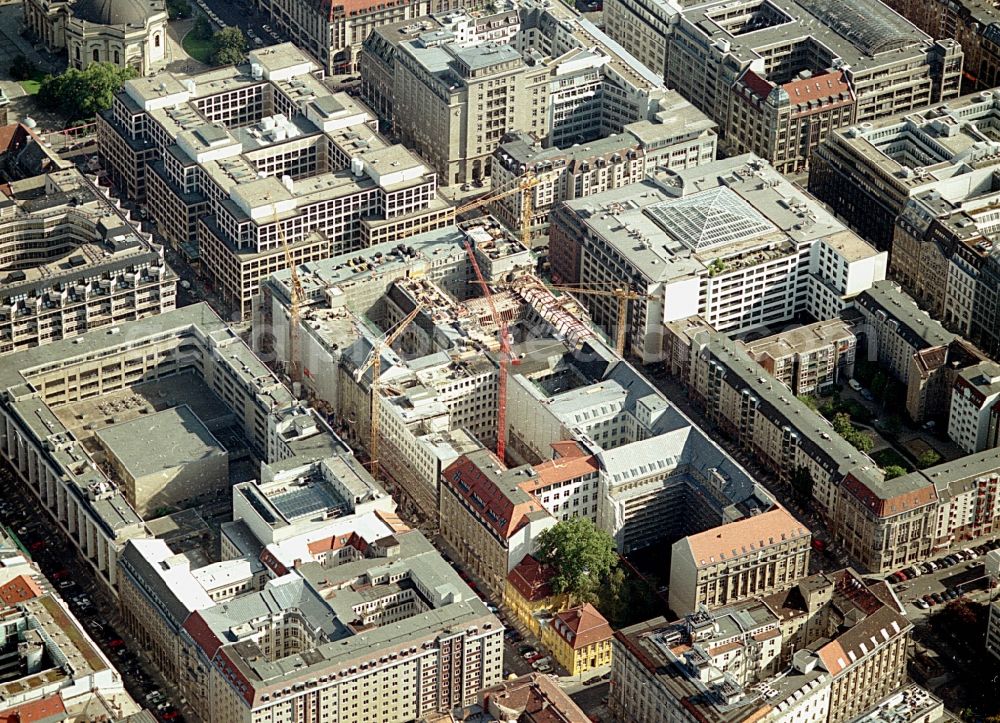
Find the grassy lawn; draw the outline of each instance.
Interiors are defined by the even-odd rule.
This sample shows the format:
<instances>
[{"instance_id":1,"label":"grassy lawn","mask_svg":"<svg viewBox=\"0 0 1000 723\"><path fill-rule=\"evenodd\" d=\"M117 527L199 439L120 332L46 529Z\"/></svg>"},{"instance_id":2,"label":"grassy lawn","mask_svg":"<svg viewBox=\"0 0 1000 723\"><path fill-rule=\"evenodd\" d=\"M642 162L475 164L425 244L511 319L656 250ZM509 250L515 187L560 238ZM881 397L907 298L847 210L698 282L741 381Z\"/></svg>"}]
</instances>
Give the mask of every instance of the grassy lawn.
<instances>
[{"instance_id":1,"label":"grassy lawn","mask_svg":"<svg viewBox=\"0 0 1000 723\"><path fill-rule=\"evenodd\" d=\"M45 75L38 71L37 70L32 77L28 79L19 81L19 85L22 87L26 94L31 95L37 94L39 90L41 82Z\"/></svg>"},{"instance_id":2,"label":"grassy lawn","mask_svg":"<svg viewBox=\"0 0 1000 723\"><path fill-rule=\"evenodd\" d=\"M210 58L212 51L212 45L211 38L203 36L193 29L186 34L182 40L182 48L194 59L205 64L210 64Z\"/></svg>"},{"instance_id":3,"label":"grassy lawn","mask_svg":"<svg viewBox=\"0 0 1000 723\"><path fill-rule=\"evenodd\" d=\"M892 465L897 465L911 472L913 468L908 461L892 448L885 448L871 454L872 459L882 468Z\"/></svg>"}]
</instances>

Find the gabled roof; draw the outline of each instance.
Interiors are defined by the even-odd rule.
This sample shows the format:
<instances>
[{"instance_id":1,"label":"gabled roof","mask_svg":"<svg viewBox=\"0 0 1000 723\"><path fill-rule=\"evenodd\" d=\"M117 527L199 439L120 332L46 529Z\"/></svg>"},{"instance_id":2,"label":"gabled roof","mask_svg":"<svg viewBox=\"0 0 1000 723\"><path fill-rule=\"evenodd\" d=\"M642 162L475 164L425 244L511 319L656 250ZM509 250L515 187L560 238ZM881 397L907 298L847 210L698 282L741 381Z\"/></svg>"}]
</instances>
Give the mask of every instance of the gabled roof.
<instances>
[{"instance_id":1,"label":"gabled roof","mask_svg":"<svg viewBox=\"0 0 1000 723\"><path fill-rule=\"evenodd\" d=\"M689 536L680 541L688 545L696 567L706 567L727 559L732 559L790 541L800 539L809 539L811 535L810 531L784 508L777 507L772 510L713 528L704 532Z\"/></svg>"},{"instance_id":2,"label":"gabled roof","mask_svg":"<svg viewBox=\"0 0 1000 723\"><path fill-rule=\"evenodd\" d=\"M508 576L508 580L512 587L526 600L530 602L537 602L550 597L553 593L549 582L551 577L552 571L550 567L541 563L533 556L528 554L511 571Z\"/></svg>"},{"instance_id":3,"label":"gabled roof","mask_svg":"<svg viewBox=\"0 0 1000 723\"><path fill-rule=\"evenodd\" d=\"M49 723L66 719L66 710L61 698L57 693L50 696L15 707L0 711L0 723Z\"/></svg>"},{"instance_id":4,"label":"gabled roof","mask_svg":"<svg viewBox=\"0 0 1000 723\"><path fill-rule=\"evenodd\" d=\"M607 621L593 605L587 603L556 614L552 622L553 630L568 643L572 649L577 650L602 641L610 640L614 633Z\"/></svg>"},{"instance_id":5,"label":"gabled roof","mask_svg":"<svg viewBox=\"0 0 1000 723\"><path fill-rule=\"evenodd\" d=\"M488 450L477 450L461 457L447 467L443 474L444 483L452 492L465 501L468 508L474 511L479 520L503 540L507 540L528 522L529 514L548 514L536 500L520 486L527 478L523 476L525 472L531 473L531 467L509 470Z\"/></svg>"},{"instance_id":6,"label":"gabled roof","mask_svg":"<svg viewBox=\"0 0 1000 723\"><path fill-rule=\"evenodd\" d=\"M38 597L44 594L43 590L39 586L30 576L23 574L13 578L6 583L0 586L0 600L6 605L11 605Z\"/></svg>"}]
</instances>

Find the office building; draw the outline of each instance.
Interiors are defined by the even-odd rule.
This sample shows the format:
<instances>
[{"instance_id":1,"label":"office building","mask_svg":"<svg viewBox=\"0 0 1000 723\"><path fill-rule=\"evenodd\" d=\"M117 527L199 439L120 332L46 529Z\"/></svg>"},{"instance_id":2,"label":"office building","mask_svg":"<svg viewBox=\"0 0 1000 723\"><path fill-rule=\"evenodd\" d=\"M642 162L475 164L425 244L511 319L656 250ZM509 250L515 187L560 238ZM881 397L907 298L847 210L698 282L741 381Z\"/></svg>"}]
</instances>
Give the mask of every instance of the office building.
<instances>
[{"instance_id":1,"label":"office building","mask_svg":"<svg viewBox=\"0 0 1000 723\"><path fill-rule=\"evenodd\" d=\"M187 76L171 74L128 81L115 98L112 108L98 116L98 142L112 179L131 200L147 202L151 217L173 245L199 263L202 272L238 317L249 317L260 282L289 262L304 263L442 226L451 216L451 208L437 195L435 175L408 150L388 144L369 127L374 120L344 93L332 94L315 76L318 67L293 45L285 44L251 51L248 63Z\"/></svg>"},{"instance_id":2,"label":"office building","mask_svg":"<svg viewBox=\"0 0 1000 723\"><path fill-rule=\"evenodd\" d=\"M89 330L167 312L176 306L176 277L164 260L163 249L154 244L150 236L140 231L136 222L106 199L106 191L88 180L77 169L55 169L43 175L13 180L0 193L0 232L7 261L5 277L0 282L0 355L79 335Z\"/></svg>"},{"instance_id":3,"label":"office building","mask_svg":"<svg viewBox=\"0 0 1000 723\"><path fill-rule=\"evenodd\" d=\"M1000 365L991 361L984 361L963 369L955 375L954 385L951 391L948 421L948 436L968 454L996 447L1000 444L1000 406L996 403L1000 397Z\"/></svg>"},{"instance_id":4,"label":"office building","mask_svg":"<svg viewBox=\"0 0 1000 723\"><path fill-rule=\"evenodd\" d=\"M822 393L833 385L845 383L852 376L857 348L857 340L848 323L838 318L818 322L745 343L747 352L767 371L779 381L789 387L796 396Z\"/></svg>"},{"instance_id":5,"label":"office building","mask_svg":"<svg viewBox=\"0 0 1000 723\"><path fill-rule=\"evenodd\" d=\"M212 434L222 441L231 458L271 462L297 457L318 458L346 448L314 412L303 407L244 343L206 304L198 304L125 324L94 330L70 339L14 353L6 359L0 381L4 393L0 408L0 455L27 486L55 524L94 569L96 578L114 589L118 581L117 558L127 539L147 537L147 524L125 497L129 488L99 452L99 436L120 423L147 424L164 411L187 404L203 424L212 424ZM141 471L134 440L113 440L112 448L128 462L128 470ZM160 471L174 469L184 458L176 449L162 454ZM171 434L182 450L191 440L174 423ZM150 499L155 503L157 492L150 490Z\"/></svg>"},{"instance_id":6,"label":"office building","mask_svg":"<svg viewBox=\"0 0 1000 723\"><path fill-rule=\"evenodd\" d=\"M1000 97L988 91L969 95L932 106L930 101L888 117L870 119L832 132L811 157L809 172L809 191L849 222L858 233L881 249L888 249L893 242L897 220L911 198L925 191L941 189L937 195L947 207L949 199L958 199L966 195L977 196L989 190L994 167L1000 160L992 132L1000 106ZM900 263L900 273L919 274L919 270ZM920 230L934 219L930 213L919 223ZM972 219L980 215L973 211Z\"/></svg>"},{"instance_id":7,"label":"office building","mask_svg":"<svg viewBox=\"0 0 1000 723\"><path fill-rule=\"evenodd\" d=\"M961 540L970 540L990 534L997 528L1000 508L996 487L1000 478L1000 450L990 449L888 480L875 462L848 443L817 413L811 410L756 364L739 344L717 334L704 339L693 351L692 378L688 385L692 396L722 433L735 440L743 450L757 457L781 478L788 479L797 471L807 470L812 478L812 508L821 516L833 541L861 568L872 573L887 573L927 560Z\"/></svg>"},{"instance_id":8,"label":"office building","mask_svg":"<svg viewBox=\"0 0 1000 723\"><path fill-rule=\"evenodd\" d=\"M330 469L321 486L313 468L279 471L276 485L260 490L253 482L236 491L233 511L247 514L249 531L241 537L254 542L247 554L194 569L183 555L174 554L162 540L130 541L121 560L130 619L148 627L151 621L170 632L161 639L162 654L176 656L180 688L202 719L257 723L303 712L303 720L381 721L398 723L476 703L478 692L502 681L503 628L419 531L408 530L381 501L351 509L350 499L335 494L340 472ZM287 529L277 541L256 538L252 530L274 526L276 511ZM286 484L307 481L302 493L290 493Z\"/></svg>"},{"instance_id":9,"label":"office building","mask_svg":"<svg viewBox=\"0 0 1000 723\"><path fill-rule=\"evenodd\" d=\"M676 22L683 5L675 0L608 0L603 6L603 18L605 30L610 37L627 48L636 59L656 74L665 77L667 66L671 28Z\"/></svg>"},{"instance_id":10,"label":"office building","mask_svg":"<svg viewBox=\"0 0 1000 723\"><path fill-rule=\"evenodd\" d=\"M613 337L619 324L627 324L626 349L647 363L664 359L664 325L697 314L716 330L730 334L788 321L804 312L817 319L835 318L859 293L885 277L887 255L871 247L755 155L744 155L681 171L667 171L645 181L563 204L553 212L549 247L552 272L565 282L592 288L632 287L641 297L629 304L627 319L618 319L618 298L580 295L594 320Z\"/></svg>"},{"instance_id":11,"label":"office building","mask_svg":"<svg viewBox=\"0 0 1000 723\"><path fill-rule=\"evenodd\" d=\"M647 723L686 721L702 723L796 722L813 723L845 723L879 706L906 683L906 648L912 626L885 583L867 583L851 569L811 576L772 596L711 612L701 610L671 624L661 617L615 632L609 708L618 719Z\"/></svg>"},{"instance_id":12,"label":"office building","mask_svg":"<svg viewBox=\"0 0 1000 723\"><path fill-rule=\"evenodd\" d=\"M534 551L535 540L541 532L553 526L556 521L533 496L521 487L524 478L533 475L530 466L508 469L487 449L462 456L442 472L440 490L440 529L445 542L483 583L487 593L498 599L502 597L507 576L523 558Z\"/></svg>"},{"instance_id":13,"label":"office building","mask_svg":"<svg viewBox=\"0 0 1000 723\"><path fill-rule=\"evenodd\" d=\"M546 246L549 218L553 208L564 201L591 195L641 181L658 168L683 169L714 161L716 152L715 124L674 91L667 91L659 103L660 110L649 118L626 125L621 133L567 148L545 147L526 133L516 132L508 135L495 151L491 166L493 187L496 193L501 193L531 179L537 181L531 193L532 215L530 222L533 246ZM497 197L490 205L491 212L509 229L519 232L524 221L524 193L512 193Z\"/></svg>"},{"instance_id":14,"label":"office building","mask_svg":"<svg viewBox=\"0 0 1000 723\"><path fill-rule=\"evenodd\" d=\"M141 75L149 75L163 68L171 59L167 53L167 26L168 14L163 0L90 0L43 2L36 0L24 0L24 23L29 33L51 53L66 54L69 67L82 70L94 63L110 63L123 68L131 68Z\"/></svg>"},{"instance_id":15,"label":"office building","mask_svg":"<svg viewBox=\"0 0 1000 723\"><path fill-rule=\"evenodd\" d=\"M935 37L949 37L959 42L964 53L963 74L963 85L968 90L988 89L1000 85L1000 50L995 33L1000 16L993 5L966 0L958 2L942 2L938 0L887 0L886 5L909 20L923 31Z\"/></svg>"},{"instance_id":16,"label":"office building","mask_svg":"<svg viewBox=\"0 0 1000 723\"><path fill-rule=\"evenodd\" d=\"M720 143L728 155L752 152L768 161L781 173L805 170L812 150L836 129L941 102L959 96L963 53L958 43L947 38L935 41L877 0L768 0L734 5L720 1L700 3L682 8L671 25L666 64L666 81L719 124ZM618 38L627 48L629 39Z\"/></svg>"},{"instance_id":17,"label":"office building","mask_svg":"<svg viewBox=\"0 0 1000 723\"><path fill-rule=\"evenodd\" d=\"M448 0L408 0L399 3L355 2L348 3L335 1L319 3L302 0L262 0L257 5L277 31L320 61L326 73L333 75L350 75L356 73L358 57L362 44L376 28L395 23L413 21L429 14L446 12L456 5Z\"/></svg>"},{"instance_id":18,"label":"office building","mask_svg":"<svg viewBox=\"0 0 1000 723\"><path fill-rule=\"evenodd\" d=\"M704 608L717 608L783 589L808 574L811 532L783 508L776 507L766 512L688 536L674 543L670 557L669 598L670 609L676 614L683 615Z\"/></svg>"},{"instance_id":19,"label":"office building","mask_svg":"<svg viewBox=\"0 0 1000 723\"><path fill-rule=\"evenodd\" d=\"M512 16L501 12L496 22L478 25L475 16L456 12L378 28L365 42L361 57L362 96L402 140L430 162L444 185L482 183L491 175L492 156L507 132L524 131L548 146L568 146L622 132L626 125L654 116L665 90L661 77L651 73L596 27L560 3L530 2L521 3Z\"/></svg>"}]
</instances>

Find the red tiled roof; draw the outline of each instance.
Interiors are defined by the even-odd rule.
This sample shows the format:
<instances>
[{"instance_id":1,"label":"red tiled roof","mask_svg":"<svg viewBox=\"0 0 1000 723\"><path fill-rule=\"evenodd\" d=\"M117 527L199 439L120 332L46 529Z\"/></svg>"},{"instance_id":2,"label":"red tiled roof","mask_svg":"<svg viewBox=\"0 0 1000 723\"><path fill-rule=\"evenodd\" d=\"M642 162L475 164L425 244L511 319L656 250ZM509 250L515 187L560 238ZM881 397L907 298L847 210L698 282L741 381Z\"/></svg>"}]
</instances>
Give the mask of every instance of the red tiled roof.
<instances>
[{"instance_id":1,"label":"red tiled roof","mask_svg":"<svg viewBox=\"0 0 1000 723\"><path fill-rule=\"evenodd\" d=\"M775 86L771 83L751 70L747 70L742 79L743 83L756 95L763 99L768 96Z\"/></svg>"},{"instance_id":2,"label":"red tiled roof","mask_svg":"<svg viewBox=\"0 0 1000 723\"><path fill-rule=\"evenodd\" d=\"M208 659L212 659L217 651L223 643L207 623L199 610L189 615L182 626L192 639L205 653Z\"/></svg>"},{"instance_id":3,"label":"red tiled roof","mask_svg":"<svg viewBox=\"0 0 1000 723\"><path fill-rule=\"evenodd\" d=\"M364 539L355 532L351 532L350 534L342 536L333 536L313 541L307 544L307 548L310 554L315 555L340 549L347 546L353 546L362 553L366 551L368 544Z\"/></svg>"},{"instance_id":4,"label":"red tiled roof","mask_svg":"<svg viewBox=\"0 0 1000 723\"><path fill-rule=\"evenodd\" d=\"M12 605L41 596L44 593L38 585L30 576L22 574L12 579L0 587L0 600L6 605Z\"/></svg>"},{"instance_id":5,"label":"red tiled roof","mask_svg":"<svg viewBox=\"0 0 1000 723\"><path fill-rule=\"evenodd\" d=\"M556 614L553 621L553 628L574 650L582 648L595 643L610 639L613 635L613 631L605 618L591 604L587 603ZM563 624L558 626L557 621Z\"/></svg>"},{"instance_id":6,"label":"red tiled roof","mask_svg":"<svg viewBox=\"0 0 1000 723\"><path fill-rule=\"evenodd\" d=\"M536 477L523 483L520 487L530 492L542 487L579 478L599 471L599 467L595 456L591 455L575 441L561 441L551 445L557 456L553 459L540 464L533 467Z\"/></svg>"},{"instance_id":7,"label":"red tiled roof","mask_svg":"<svg viewBox=\"0 0 1000 723\"><path fill-rule=\"evenodd\" d=\"M851 87L845 79L842 72L838 71L814 76L809 78L792 81L781 86L788 94L790 99L793 103L810 100L816 100L844 93L852 95Z\"/></svg>"},{"instance_id":8,"label":"red tiled roof","mask_svg":"<svg viewBox=\"0 0 1000 723\"><path fill-rule=\"evenodd\" d=\"M552 590L549 582L552 571L550 567L539 562L536 558L529 554L509 572L508 579L511 584L526 601L535 602L546 599L552 595Z\"/></svg>"},{"instance_id":9,"label":"red tiled roof","mask_svg":"<svg viewBox=\"0 0 1000 723\"><path fill-rule=\"evenodd\" d=\"M696 566L709 565L724 559L733 559L767 547L800 538L810 538L811 532L783 508L777 507L764 513L739 520L687 537L688 543Z\"/></svg>"},{"instance_id":10,"label":"red tiled roof","mask_svg":"<svg viewBox=\"0 0 1000 723\"><path fill-rule=\"evenodd\" d=\"M455 494L465 500L469 507L479 513L479 519L497 533L502 540L507 540L524 525L529 514L543 511L542 506L519 486L520 481L515 478L494 455L490 454L488 458L498 471L490 470L490 476L468 455L461 456L442 473L444 483ZM478 455L485 460L485 455Z\"/></svg>"},{"instance_id":11,"label":"red tiled roof","mask_svg":"<svg viewBox=\"0 0 1000 723\"><path fill-rule=\"evenodd\" d=\"M48 697L15 707L0 711L0 723L33 723L41 721L57 721L66 719L66 710L61 698L57 693Z\"/></svg>"}]
</instances>

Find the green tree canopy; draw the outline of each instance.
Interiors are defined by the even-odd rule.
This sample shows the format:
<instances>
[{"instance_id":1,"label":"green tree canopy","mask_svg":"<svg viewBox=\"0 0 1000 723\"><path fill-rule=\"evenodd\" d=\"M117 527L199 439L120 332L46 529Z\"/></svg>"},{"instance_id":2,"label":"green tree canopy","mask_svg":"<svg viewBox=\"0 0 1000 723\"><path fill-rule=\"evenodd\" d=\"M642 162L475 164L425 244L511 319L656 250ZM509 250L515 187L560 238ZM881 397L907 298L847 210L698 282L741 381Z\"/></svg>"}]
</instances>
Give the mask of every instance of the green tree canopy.
<instances>
[{"instance_id":1,"label":"green tree canopy","mask_svg":"<svg viewBox=\"0 0 1000 723\"><path fill-rule=\"evenodd\" d=\"M190 2L187 0L166 0L166 7L169 20L183 19L191 17L192 9Z\"/></svg>"},{"instance_id":2,"label":"green tree canopy","mask_svg":"<svg viewBox=\"0 0 1000 723\"><path fill-rule=\"evenodd\" d=\"M212 37L213 48L212 61L213 65L231 65L243 62L247 48L247 41L241 30L236 27L226 27L216 32Z\"/></svg>"},{"instance_id":3,"label":"green tree canopy","mask_svg":"<svg viewBox=\"0 0 1000 723\"><path fill-rule=\"evenodd\" d=\"M898 465L887 465L883 470L886 480L890 480L907 474L907 470L903 467Z\"/></svg>"},{"instance_id":4,"label":"green tree canopy","mask_svg":"<svg viewBox=\"0 0 1000 723\"><path fill-rule=\"evenodd\" d=\"M82 70L71 68L56 76L48 75L42 80L38 95L38 102L45 108L59 112L72 121L84 121L93 118L97 112L110 108L115 94L120 90L124 82L136 76L135 70L130 67L120 67L110 63L95 63Z\"/></svg>"},{"instance_id":5,"label":"green tree canopy","mask_svg":"<svg viewBox=\"0 0 1000 723\"><path fill-rule=\"evenodd\" d=\"M928 449L920 454L917 460L919 468L924 469L933 466L941 462L942 458L939 453L932 449Z\"/></svg>"},{"instance_id":6,"label":"green tree canopy","mask_svg":"<svg viewBox=\"0 0 1000 723\"><path fill-rule=\"evenodd\" d=\"M613 540L609 534L595 527L589 518L578 517L560 522L540 534L537 540L537 556L542 562L550 565L555 572L551 582L553 591L557 594L567 594L576 602L596 602L601 583L618 567L618 557Z\"/></svg>"}]
</instances>

